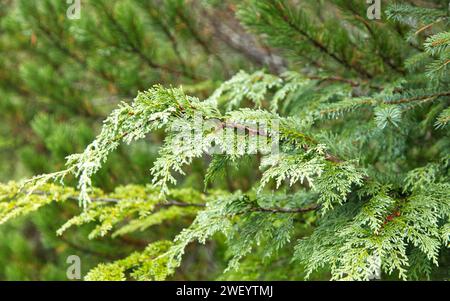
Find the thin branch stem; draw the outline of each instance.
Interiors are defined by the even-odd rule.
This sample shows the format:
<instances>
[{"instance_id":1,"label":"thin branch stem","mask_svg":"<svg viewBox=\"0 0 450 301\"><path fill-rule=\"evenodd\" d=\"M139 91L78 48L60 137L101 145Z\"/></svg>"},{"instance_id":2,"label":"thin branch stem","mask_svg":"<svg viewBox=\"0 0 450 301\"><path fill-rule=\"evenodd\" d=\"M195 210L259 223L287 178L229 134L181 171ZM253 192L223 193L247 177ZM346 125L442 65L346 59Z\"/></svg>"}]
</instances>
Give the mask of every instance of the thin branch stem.
<instances>
[{"instance_id":1,"label":"thin branch stem","mask_svg":"<svg viewBox=\"0 0 450 301\"><path fill-rule=\"evenodd\" d=\"M241 212L238 214L242 214L250 212L278 213L303 213L313 211L319 209L319 204L313 204L305 207L295 208L290 208L274 207L270 208L258 207L253 207L246 211ZM172 207L189 207L206 208L206 203L189 203L171 199L169 200L160 202L155 206L161 208ZM91 198L91 201L96 202L112 203L115 204L121 202L126 202L128 199L121 199L105 197L99 197L97 198ZM33 191L32 194L37 195L50 195L52 194L42 191ZM78 196L70 196L66 199L74 201L78 201Z\"/></svg>"}]
</instances>

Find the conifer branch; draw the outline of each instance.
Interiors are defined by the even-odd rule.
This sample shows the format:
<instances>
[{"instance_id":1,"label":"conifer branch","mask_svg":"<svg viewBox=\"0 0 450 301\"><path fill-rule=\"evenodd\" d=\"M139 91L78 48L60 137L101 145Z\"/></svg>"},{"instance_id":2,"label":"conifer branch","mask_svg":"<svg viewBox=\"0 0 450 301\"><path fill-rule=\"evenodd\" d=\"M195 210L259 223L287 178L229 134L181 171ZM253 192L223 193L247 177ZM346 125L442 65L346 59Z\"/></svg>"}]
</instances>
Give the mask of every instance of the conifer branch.
<instances>
[{"instance_id":1,"label":"conifer branch","mask_svg":"<svg viewBox=\"0 0 450 301\"><path fill-rule=\"evenodd\" d=\"M307 279L312 274L337 280L366 280L387 274L403 280L433 278L446 268L450 238L450 158L448 153L450 40L448 6L439 0L435 4L414 0L388 5L386 14L390 20L368 21L365 17L367 5L358 0L291 1L275 0L213 1L127 1L85 0L91 4L79 22L67 22L62 18L66 5L56 0L1 2L0 13L7 22L0 22L0 93L4 122L1 126L2 177L20 176L22 171L61 170L19 182L0 183L0 225L48 205L78 202L83 209L62 223L56 234L61 236L68 228L85 225L78 234L88 230L87 239L111 236L132 253L121 259L98 265L87 274L86 280L162 280L188 274L182 260L190 243L199 242L189 252L216 240L227 255L225 259L209 252L207 265L218 260L217 267L228 265L222 278L257 277L262 258L273 268L263 276L275 280L281 275L298 275L299 264ZM102 250L62 237L63 244L71 249L96 255L93 263L118 253L104 247L117 245L103 239ZM92 125L111 108L100 108L96 99L109 99L114 104L119 96L128 97L141 90L131 102L123 101L106 117L96 137ZM36 229L55 229L57 208L39 216ZM189 80L183 88L163 88L180 82L183 78ZM152 184L142 185L119 185L126 182L148 183L148 167ZM270 71L245 72L266 65ZM152 133L150 149L142 147ZM77 187L63 186L68 177ZM143 235L152 242L143 248L147 241L134 238ZM146 84L161 81L146 91ZM278 267L274 262L295 262ZM208 73L208 81L197 76ZM60 168L65 157L65 170Z\"/></svg>"},{"instance_id":2,"label":"conifer branch","mask_svg":"<svg viewBox=\"0 0 450 301\"><path fill-rule=\"evenodd\" d=\"M311 211L315 211L319 209L319 205L315 204L306 207L296 208L275 208L253 207L239 213L237 214L244 214L250 212L277 213L303 213ZM177 207L190 207L205 208L207 204L203 203L188 203L172 199L168 199L154 205L158 208ZM106 197L92 197L91 200L92 202L107 203L115 203L113 204L129 201L126 199L121 199ZM51 196L51 194L47 192L37 190L30 193L32 194L39 195ZM78 196L68 196L67 199L73 201L78 201Z\"/></svg>"},{"instance_id":3,"label":"conifer branch","mask_svg":"<svg viewBox=\"0 0 450 301\"><path fill-rule=\"evenodd\" d=\"M130 51L134 53L143 61L149 66L153 68L168 72L177 75L183 75L189 78L197 79L197 76L192 74L186 70L184 71L180 71L164 65L159 64L153 61L149 56L144 53L142 49L131 40L126 32L122 27L116 20L112 14L109 10L105 5L101 4L104 10L105 15L111 23L117 30L127 42L127 44L130 48L129 47Z\"/></svg>"},{"instance_id":4,"label":"conifer branch","mask_svg":"<svg viewBox=\"0 0 450 301\"><path fill-rule=\"evenodd\" d=\"M432 94L419 96L407 98L404 98L396 100L389 101L385 101L386 104L400 104L407 103L411 102L424 100L436 98L446 96L450 96L450 91L444 91L446 92L441 92Z\"/></svg>"}]
</instances>

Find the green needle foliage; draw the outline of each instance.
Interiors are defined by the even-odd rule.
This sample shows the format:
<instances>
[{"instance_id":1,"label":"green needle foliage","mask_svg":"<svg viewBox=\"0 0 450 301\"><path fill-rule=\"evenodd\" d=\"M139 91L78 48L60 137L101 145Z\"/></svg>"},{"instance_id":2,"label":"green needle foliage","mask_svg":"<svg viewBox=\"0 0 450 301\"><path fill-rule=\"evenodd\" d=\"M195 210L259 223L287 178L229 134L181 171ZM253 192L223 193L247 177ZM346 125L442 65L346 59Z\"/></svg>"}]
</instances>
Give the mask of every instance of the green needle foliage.
<instances>
[{"instance_id":1,"label":"green needle foliage","mask_svg":"<svg viewBox=\"0 0 450 301\"><path fill-rule=\"evenodd\" d=\"M449 11L446 1L430 1L429 7L414 6L415 1L393 2L386 10L381 21L369 21L366 16L366 6L360 1L324 1L246 0L231 6L248 35L284 58L280 70L241 70L207 93L198 93L199 88L156 85L140 91L131 102L124 101L106 117L98 134L83 150L67 156L65 166L52 173L44 173L24 181L13 181L0 186L0 223L28 214L54 202L68 204L78 201L82 212L67 220L56 232L60 236L71 227L91 224L88 239L117 238L151 232L164 224L183 225L183 229L153 236L147 245L117 260L99 264L87 273L85 280L161 280L176 276L192 249L192 243L215 244L222 261L217 265L224 274L206 277L224 279L323 279L342 280L399 279L449 279L450 215L450 99L449 70L450 50ZM161 73L176 74L188 83L198 83L196 68L189 66L196 58L184 59L185 46L177 44L188 37L175 38L173 29L183 20L177 9L188 5L182 1L168 1L161 9L153 1L134 7L122 2L113 8L121 19L116 21L106 2L99 0L100 11L116 30L102 35L101 41L115 46L112 55L131 55ZM149 165L137 165L147 172L151 182L122 185L109 190L96 180L124 146L148 142L152 136L163 137L155 158ZM175 64L161 65L160 55L151 56L152 39L144 34L145 25L158 28L172 50ZM48 149L63 152L51 138L53 129L44 130L54 122L48 115L34 118L33 126L46 137ZM137 62L127 79L146 82L136 70L141 66ZM205 15L225 4L205 4L201 12ZM67 129L69 135L82 136L88 129ZM195 24L185 20L185 28L193 35ZM210 46L199 37L194 37L201 49ZM82 61L97 73L96 61ZM164 10L168 19L157 18L157 10ZM142 11L154 16L148 25ZM64 182L76 183L76 187L63 186ZM216 57L218 65L225 63Z\"/></svg>"}]
</instances>

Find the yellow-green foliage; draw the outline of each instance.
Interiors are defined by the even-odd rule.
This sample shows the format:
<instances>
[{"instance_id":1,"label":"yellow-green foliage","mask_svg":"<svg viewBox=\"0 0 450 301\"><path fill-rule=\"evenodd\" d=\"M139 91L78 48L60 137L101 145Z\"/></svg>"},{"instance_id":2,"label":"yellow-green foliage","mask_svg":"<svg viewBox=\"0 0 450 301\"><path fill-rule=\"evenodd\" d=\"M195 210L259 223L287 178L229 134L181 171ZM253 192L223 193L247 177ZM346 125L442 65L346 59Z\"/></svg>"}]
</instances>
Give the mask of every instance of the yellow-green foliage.
<instances>
[{"instance_id":1,"label":"yellow-green foliage","mask_svg":"<svg viewBox=\"0 0 450 301\"><path fill-rule=\"evenodd\" d=\"M143 252L136 252L123 259L107 264L101 264L94 268L85 276L85 280L92 281L121 281L129 279L132 279L140 281L163 280L171 273L167 268L168 262L167 257L161 256L172 244L170 241L158 241L147 246Z\"/></svg>"}]
</instances>

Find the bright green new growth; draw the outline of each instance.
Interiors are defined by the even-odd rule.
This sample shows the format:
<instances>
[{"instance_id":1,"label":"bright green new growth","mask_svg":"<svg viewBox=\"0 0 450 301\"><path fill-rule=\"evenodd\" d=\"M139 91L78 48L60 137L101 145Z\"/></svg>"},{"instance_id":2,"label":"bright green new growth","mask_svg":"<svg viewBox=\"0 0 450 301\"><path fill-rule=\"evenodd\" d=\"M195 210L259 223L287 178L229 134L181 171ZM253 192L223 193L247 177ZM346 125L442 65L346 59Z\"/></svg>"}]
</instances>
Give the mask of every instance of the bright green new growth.
<instances>
[{"instance_id":1,"label":"bright green new growth","mask_svg":"<svg viewBox=\"0 0 450 301\"><path fill-rule=\"evenodd\" d=\"M403 59L399 53L395 60L406 60L405 67L414 73L400 77L371 80L385 57L373 57L359 49L354 49L353 57L343 45L363 38L340 27L333 35L324 29L322 37L310 19L284 1L258 1L241 6L237 14L250 31L265 35L271 45L284 49L291 44L290 55L304 54L318 46L319 54L332 59L323 67L329 72L313 76L291 71L276 75L260 71L250 74L242 71L223 84L205 101L186 95L181 88L165 88L159 85L139 94L131 104L123 103L104 121L100 134L82 153L68 156L65 170L36 177L20 185L13 182L0 186L0 212L1 224L16 216L27 214L53 201L79 200L85 209L81 214L72 218L58 230L59 236L70 227L93 222L98 223L88 238L111 234L116 237L189 216L195 217L191 225L180 232L172 242L162 241L153 242L146 249L114 262L100 265L88 273L86 280L164 280L180 266L188 245L196 241L203 244L218 235L225 237L229 259L225 274L239 271L253 251L261 253L261 260L275 261L282 254L295 264L303 267L306 279L319 270L329 270L332 280L370 280L378 273L405 280L430 277L433 270L448 253L450 245L450 197L449 80L450 38L447 30L426 37L423 51ZM165 141L151 170L152 184L145 186L132 185L119 187L109 195L92 187L92 177L100 170L110 154L122 143L129 144L155 131L165 131ZM249 156L259 156L256 165L262 173L253 189L243 192L206 189L229 164L238 165ZM393 20L410 22L410 18L416 18L417 24L439 22L448 25L448 17L440 9L421 9L403 5L393 5L387 14ZM205 178L205 192L176 188L179 177L194 160L211 159ZM257 154L241 141L255 137L278 142L279 152L273 153L269 147ZM61 180L68 176L76 177L78 184L76 189L44 183ZM250 120L278 126L264 133L247 124ZM327 74L337 72L341 67L360 78L361 82ZM197 134L190 127L198 122L198 116L213 122L213 126L203 126ZM230 124L244 130L231 138L223 133ZM369 32L378 37L393 34L387 29L374 28ZM300 231L300 223L314 226L309 236ZM191 142L187 147L182 143L186 137L180 128L189 129ZM213 143L223 152L212 155L207 151ZM379 39L373 38L369 47L378 47ZM342 9L347 1L331 1ZM389 67L394 70L401 67L390 62ZM405 70L397 69L398 74L405 74Z\"/></svg>"}]
</instances>

